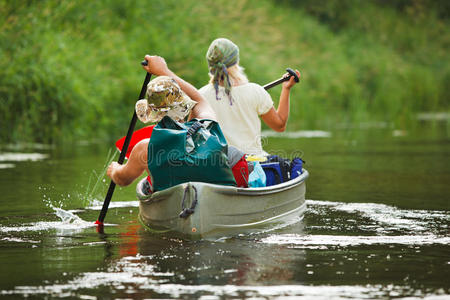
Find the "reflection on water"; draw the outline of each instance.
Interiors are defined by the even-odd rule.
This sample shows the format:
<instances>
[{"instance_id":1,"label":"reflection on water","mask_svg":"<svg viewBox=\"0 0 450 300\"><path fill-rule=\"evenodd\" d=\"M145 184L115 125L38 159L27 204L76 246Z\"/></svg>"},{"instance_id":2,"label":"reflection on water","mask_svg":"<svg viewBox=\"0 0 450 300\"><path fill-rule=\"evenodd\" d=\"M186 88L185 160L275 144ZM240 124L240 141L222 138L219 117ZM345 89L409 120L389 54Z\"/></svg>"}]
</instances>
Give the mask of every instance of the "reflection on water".
<instances>
[{"instance_id":1,"label":"reflection on water","mask_svg":"<svg viewBox=\"0 0 450 300\"><path fill-rule=\"evenodd\" d=\"M424 113L420 113L417 115L417 119L423 121L446 121L450 120L450 113L446 112L422 112Z\"/></svg>"},{"instance_id":2,"label":"reflection on water","mask_svg":"<svg viewBox=\"0 0 450 300\"><path fill-rule=\"evenodd\" d=\"M7 163L5 164L0 164L0 169L4 169L13 168L16 166L13 164Z\"/></svg>"},{"instance_id":3,"label":"reflection on water","mask_svg":"<svg viewBox=\"0 0 450 300\"><path fill-rule=\"evenodd\" d=\"M346 236L324 235L310 235L286 234L284 235L276 235L263 239L262 242L266 243L282 245L288 245L292 247L303 249L328 249L337 246L343 247L365 245L389 245L393 244L400 245L410 245L414 246L439 244L444 245L450 244L450 237L438 237L434 235L417 235L413 236L409 235L393 236Z\"/></svg>"},{"instance_id":4,"label":"reflection on water","mask_svg":"<svg viewBox=\"0 0 450 300\"><path fill-rule=\"evenodd\" d=\"M331 132L324 131L318 130L303 130L299 131L281 132L282 133L273 131L265 130L266 131L262 131L261 135L264 137L285 138L291 139L304 138L328 138L332 136Z\"/></svg>"},{"instance_id":5,"label":"reflection on water","mask_svg":"<svg viewBox=\"0 0 450 300\"><path fill-rule=\"evenodd\" d=\"M307 200L308 209L303 220L286 228L251 236L239 236L215 241L199 241L193 242L179 239L176 235L151 235L136 222L134 213L119 225L108 228L109 234L102 236L93 234L93 223L82 220L92 212L92 208L78 210L77 214L59 209L54 211L61 221L24 224L18 227L0 227L0 233L9 235L1 240L3 247L27 244L34 246L62 261L76 261L85 259L97 261L99 266L93 270L66 275L61 278L36 285L16 285L9 289L3 289L1 295L48 295L61 297L100 296L99 292L108 287L107 295L117 297L150 295L169 298L210 296L235 298L250 297L284 297L291 296L322 299L363 298L376 298L404 296L417 297L447 295L450 291L448 286L435 285L443 275L450 275L450 261L448 256L450 240L448 229L450 218L449 213L441 211L411 210L398 209L385 205L366 203L352 204ZM118 202L110 213L115 216L122 216L136 208L136 202ZM76 248L104 253L101 259L92 259L82 255L71 257L68 253L77 252ZM49 234L37 235L40 231L54 232ZM60 250L55 251L52 245L59 245Z\"/></svg>"},{"instance_id":6,"label":"reflection on water","mask_svg":"<svg viewBox=\"0 0 450 300\"><path fill-rule=\"evenodd\" d=\"M0 153L0 162L6 161L10 162L29 161L38 161L47 158L47 155L39 153L10 153L6 152L8 153Z\"/></svg>"},{"instance_id":7,"label":"reflection on water","mask_svg":"<svg viewBox=\"0 0 450 300\"><path fill-rule=\"evenodd\" d=\"M99 298L170 298L237 299L246 298L269 299L287 298L324 299L377 299L407 297L411 299L447 299L450 295L450 225L448 153L450 149L446 135L416 137L409 130L407 135L394 134L387 128L385 133L368 131L361 136L339 132L317 139L279 138L271 140L273 146L290 151L303 150L310 177L307 182L307 198L328 200L307 200L307 209L303 220L283 228L277 228L251 235L240 235L212 241L187 241L174 234L151 234L137 222L138 201L134 201L134 187L117 189L106 219L108 223L104 234L98 234L93 223L97 218L108 183L98 176L89 184L93 170L102 175L108 150L97 145L66 148L42 147L29 153L43 152L45 159L33 160L5 160L3 164L12 164L12 168L0 169L1 204L0 217L0 295L6 297L62 297L92 299ZM10 150L25 153L27 149L15 149Z\"/></svg>"},{"instance_id":8,"label":"reflection on water","mask_svg":"<svg viewBox=\"0 0 450 300\"><path fill-rule=\"evenodd\" d=\"M344 213L353 216L348 220L348 224L340 224L340 219L328 219L328 226L332 229L339 226L342 232L346 231L353 233L359 232L362 234L366 233L381 234L395 234L400 232L408 234L428 233L429 234L447 234L450 220L450 215L445 211L414 210L408 209L400 209L389 205L370 203L347 203L323 201L308 202L315 205L310 205L310 212L320 218L318 227L327 227L322 223L324 213L332 215L340 214Z\"/></svg>"},{"instance_id":9,"label":"reflection on water","mask_svg":"<svg viewBox=\"0 0 450 300\"><path fill-rule=\"evenodd\" d=\"M113 208L130 207L139 207L139 201L115 201L110 203L109 208ZM87 207L86 208L86 209L97 210L101 210L101 209L103 205L103 199L102 201L95 199L91 202L91 205Z\"/></svg>"}]
</instances>

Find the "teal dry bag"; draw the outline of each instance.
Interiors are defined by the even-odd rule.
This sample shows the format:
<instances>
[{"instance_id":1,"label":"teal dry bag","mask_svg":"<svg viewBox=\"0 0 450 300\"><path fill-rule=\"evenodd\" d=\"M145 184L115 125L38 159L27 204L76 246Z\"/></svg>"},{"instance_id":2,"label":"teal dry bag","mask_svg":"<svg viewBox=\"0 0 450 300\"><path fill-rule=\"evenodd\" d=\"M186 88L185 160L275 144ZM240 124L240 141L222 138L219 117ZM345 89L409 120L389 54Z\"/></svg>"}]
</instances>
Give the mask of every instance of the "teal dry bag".
<instances>
[{"instance_id":1,"label":"teal dry bag","mask_svg":"<svg viewBox=\"0 0 450 300\"><path fill-rule=\"evenodd\" d=\"M237 185L227 159L227 143L221 130L217 122L210 120L200 120L194 119L188 122L184 123L177 122L166 116L154 127L150 140L148 148L148 167L153 179L153 184L155 191L160 191L184 182L204 182L225 185Z\"/></svg>"}]
</instances>

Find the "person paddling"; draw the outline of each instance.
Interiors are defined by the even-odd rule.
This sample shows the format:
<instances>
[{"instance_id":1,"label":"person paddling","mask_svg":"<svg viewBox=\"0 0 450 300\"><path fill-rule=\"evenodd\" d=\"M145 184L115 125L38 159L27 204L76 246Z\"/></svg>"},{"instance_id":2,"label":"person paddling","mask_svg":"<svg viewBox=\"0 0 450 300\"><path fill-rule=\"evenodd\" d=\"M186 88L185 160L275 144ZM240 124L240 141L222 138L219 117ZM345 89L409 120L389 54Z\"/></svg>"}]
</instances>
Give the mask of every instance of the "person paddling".
<instances>
[{"instance_id":1,"label":"person paddling","mask_svg":"<svg viewBox=\"0 0 450 300\"><path fill-rule=\"evenodd\" d=\"M145 172L150 176L143 178L138 185L137 192L140 199L150 196L151 192L155 189L159 191L184 182L197 181L228 185L237 185L230 167L227 154L228 148L226 141L217 123L215 114L209 105L193 86L179 77L168 68L162 57L146 55L147 66L143 66L148 73L160 75L147 84L146 99L142 99L137 102L135 107L137 117L143 122L159 122L154 128L150 138L145 139L136 144L131 152L127 163L123 165L113 162L108 167L107 174L115 183L121 186L125 186L130 184ZM183 124L185 118L189 113L193 121ZM152 181L153 187L149 186Z\"/></svg>"},{"instance_id":2,"label":"person paddling","mask_svg":"<svg viewBox=\"0 0 450 300\"><path fill-rule=\"evenodd\" d=\"M289 114L289 102L290 90L296 83L293 77L283 83L278 108L274 108L272 98L263 87L255 83L250 83L239 63L239 47L229 40L222 37L213 41L209 47L206 56L209 68L210 81L208 85L204 86L199 91L212 107L229 145L234 146L248 154L266 155L261 143L261 122L259 116L272 129L280 132L285 130ZM296 74L300 78L300 72L296 70Z\"/></svg>"}]
</instances>

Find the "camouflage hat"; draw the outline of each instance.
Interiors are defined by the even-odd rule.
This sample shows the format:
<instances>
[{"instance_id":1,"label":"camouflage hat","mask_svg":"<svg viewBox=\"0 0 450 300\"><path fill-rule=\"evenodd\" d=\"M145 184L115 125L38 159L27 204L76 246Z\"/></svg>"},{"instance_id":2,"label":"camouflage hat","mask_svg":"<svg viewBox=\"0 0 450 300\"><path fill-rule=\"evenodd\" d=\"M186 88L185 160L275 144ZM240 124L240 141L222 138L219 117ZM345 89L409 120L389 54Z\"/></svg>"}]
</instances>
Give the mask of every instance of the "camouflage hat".
<instances>
[{"instance_id":1,"label":"camouflage hat","mask_svg":"<svg viewBox=\"0 0 450 300\"><path fill-rule=\"evenodd\" d=\"M146 99L142 99L137 102L135 107L136 113L140 121L144 123L153 122L151 123L158 122L166 115L175 120L180 121L184 119L195 105L197 103L190 99L181 89L175 80L167 76L160 76L150 81L147 86Z\"/></svg>"}]
</instances>

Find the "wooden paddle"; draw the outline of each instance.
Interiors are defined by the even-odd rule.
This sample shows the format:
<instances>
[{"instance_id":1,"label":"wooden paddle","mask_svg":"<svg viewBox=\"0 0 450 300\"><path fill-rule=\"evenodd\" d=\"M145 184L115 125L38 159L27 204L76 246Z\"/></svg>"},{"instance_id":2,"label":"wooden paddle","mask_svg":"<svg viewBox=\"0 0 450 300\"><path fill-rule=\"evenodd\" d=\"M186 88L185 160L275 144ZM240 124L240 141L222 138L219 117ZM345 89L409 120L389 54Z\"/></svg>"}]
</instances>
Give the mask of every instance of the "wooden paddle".
<instances>
[{"instance_id":1,"label":"wooden paddle","mask_svg":"<svg viewBox=\"0 0 450 300\"><path fill-rule=\"evenodd\" d=\"M115 189L116 184L111 180L109 188L104 201L102 209L99 215L98 220L94 223L97 224L97 230L99 233L103 233L103 223L113 194ZM122 146L122 150L119 156L118 163L122 164L125 158L135 126L137 119L137 115L135 110L129 126L127 134L123 142ZM145 95L148 84L151 78L151 74L147 73L143 84L139 96L138 100L143 99Z\"/></svg>"}]
</instances>

